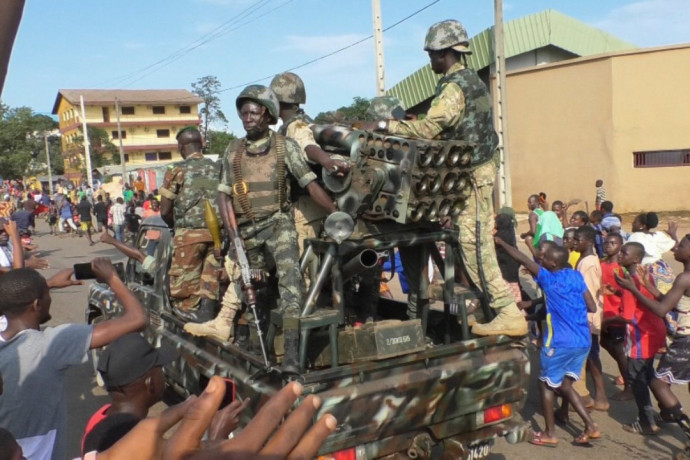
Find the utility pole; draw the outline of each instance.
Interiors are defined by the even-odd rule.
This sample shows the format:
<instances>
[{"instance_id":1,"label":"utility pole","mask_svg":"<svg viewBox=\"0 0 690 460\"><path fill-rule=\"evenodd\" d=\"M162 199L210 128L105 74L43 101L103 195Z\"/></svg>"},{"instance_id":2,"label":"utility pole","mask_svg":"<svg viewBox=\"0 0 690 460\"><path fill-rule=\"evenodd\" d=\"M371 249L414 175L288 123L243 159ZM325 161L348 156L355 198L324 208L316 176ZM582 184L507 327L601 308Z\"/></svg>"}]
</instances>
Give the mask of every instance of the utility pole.
<instances>
[{"instance_id":1,"label":"utility pole","mask_svg":"<svg viewBox=\"0 0 690 460\"><path fill-rule=\"evenodd\" d=\"M82 120L84 138L85 156L86 165L87 173L87 182L90 188L93 190L93 181L91 163L90 145L87 128L85 108L83 95L80 95L81 114Z\"/></svg>"},{"instance_id":2,"label":"utility pole","mask_svg":"<svg viewBox=\"0 0 690 460\"><path fill-rule=\"evenodd\" d=\"M374 33L373 31L375 50L376 82L376 96L385 96L385 79L384 62L383 39L383 34L381 16L380 0L372 0L373 25Z\"/></svg>"},{"instance_id":3,"label":"utility pole","mask_svg":"<svg viewBox=\"0 0 690 460\"><path fill-rule=\"evenodd\" d=\"M124 191L124 186L126 182L126 168L124 152L122 138L122 134L120 122L120 111L119 100L116 96L115 100L116 114L117 127L119 144L119 149L120 157L122 172L122 185Z\"/></svg>"},{"instance_id":4,"label":"utility pole","mask_svg":"<svg viewBox=\"0 0 690 460\"><path fill-rule=\"evenodd\" d=\"M499 206L512 206L512 196L508 140L508 126L506 113L505 96L506 89L504 36L503 19L502 0L494 0L494 10L495 15L494 38L495 69L496 83L495 105L496 111L496 125L499 142L499 156L500 160L499 169Z\"/></svg>"},{"instance_id":5,"label":"utility pole","mask_svg":"<svg viewBox=\"0 0 690 460\"><path fill-rule=\"evenodd\" d=\"M52 198L54 190L53 187L52 174L52 170L49 145L48 141L47 132L44 132L44 143L45 147L46 159L48 167L49 194Z\"/></svg>"}]
</instances>

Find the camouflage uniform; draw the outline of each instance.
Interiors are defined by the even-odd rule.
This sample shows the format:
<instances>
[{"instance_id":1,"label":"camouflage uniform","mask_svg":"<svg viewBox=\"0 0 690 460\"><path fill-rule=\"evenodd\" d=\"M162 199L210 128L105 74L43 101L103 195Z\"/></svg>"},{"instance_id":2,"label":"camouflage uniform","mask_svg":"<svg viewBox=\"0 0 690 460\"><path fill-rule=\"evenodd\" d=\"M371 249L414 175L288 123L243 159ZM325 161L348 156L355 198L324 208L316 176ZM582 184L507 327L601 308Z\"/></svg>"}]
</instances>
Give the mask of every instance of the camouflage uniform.
<instances>
[{"instance_id":1,"label":"camouflage uniform","mask_svg":"<svg viewBox=\"0 0 690 460\"><path fill-rule=\"evenodd\" d=\"M474 186L471 194L466 201L466 207L458 216L455 224L459 230L459 242L463 252L464 264L474 285L481 286L478 267L482 266L492 308L501 309L514 320L505 333L512 335L525 335L527 322L514 316L519 313L507 283L503 280L497 261L493 239L494 221L493 198L493 187L497 170L496 146L497 139L493 126L491 98L487 89L476 73L458 62L449 68L437 84L435 96L425 118L421 120L389 121L388 131L393 134L430 139L463 140L477 144L472 159ZM432 27L427 36L425 49L432 50L451 48L463 52L468 51L465 42L458 43L457 36L462 34L466 39L466 33L458 21L445 21ZM419 261L401 252L404 267L410 279L419 279ZM410 314L416 314L416 300L419 295L411 285ZM457 29L448 37L442 35L449 26ZM476 333L482 333L484 325L478 324L472 329ZM476 235L476 222L479 218L482 234ZM477 237L480 244L480 253L477 255Z\"/></svg>"},{"instance_id":2,"label":"camouflage uniform","mask_svg":"<svg viewBox=\"0 0 690 460\"><path fill-rule=\"evenodd\" d=\"M173 241L173 253L169 272L170 282L170 296L174 305L182 311L195 311L201 299L217 300L219 287L216 271L220 268L220 264L213 255L213 241L205 220L205 199L209 199L215 206L215 191L218 182L219 168L216 162L206 158L200 153L194 153L183 161L170 166L166 172L163 185L160 190L162 196L174 202L173 206L175 226L175 233Z\"/></svg>"},{"instance_id":3,"label":"camouflage uniform","mask_svg":"<svg viewBox=\"0 0 690 460\"><path fill-rule=\"evenodd\" d=\"M393 96L380 96L372 99L369 107L367 110L366 114L368 118L375 120L399 119L396 115L396 110L401 110L404 114L404 108L401 101L397 98Z\"/></svg>"},{"instance_id":4,"label":"camouflage uniform","mask_svg":"<svg viewBox=\"0 0 690 460\"><path fill-rule=\"evenodd\" d=\"M306 194L301 192L294 203L294 217L296 229L298 237L299 253L301 254L304 249L304 240L308 238L314 238L319 235L321 228L321 223L327 213L319 206ZM311 145L318 146L310 126L314 123L306 114L300 113L284 122L279 131L283 135L295 141L299 147L303 158L306 162L314 164L308 157L306 153L306 148Z\"/></svg>"},{"instance_id":5,"label":"camouflage uniform","mask_svg":"<svg viewBox=\"0 0 690 460\"><path fill-rule=\"evenodd\" d=\"M252 143L244 138L231 142L222 161L222 171L218 191L232 196L240 234L244 242L252 269L268 269L275 265L280 296L279 307L284 315L283 324L285 329L298 330L300 313L304 295L304 284L299 269L299 258L295 226L289 203L278 204L276 191L271 191L265 196L274 198L274 206L267 204L267 200L260 201L261 197L256 198L256 203L264 203L263 209L276 209L269 213L262 210L262 206L251 206L256 217L251 221L238 203L239 199L233 190L233 171L236 155L244 148L248 154L243 156L248 162L242 161L243 177L247 168L270 161L269 155L276 156L277 143L283 142L285 146L285 164L290 176L295 178L300 187L305 187L317 178L304 160L297 144L292 140L271 132L268 137ZM229 288L223 301L223 306L227 303L239 304L241 296L239 273L235 270L230 274L234 287ZM267 149L269 152L259 158L260 162L252 161L252 153L259 154ZM289 196L289 181L285 181L284 196ZM247 188L252 191L252 185L250 181Z\"/></svg>"}]
</instances>

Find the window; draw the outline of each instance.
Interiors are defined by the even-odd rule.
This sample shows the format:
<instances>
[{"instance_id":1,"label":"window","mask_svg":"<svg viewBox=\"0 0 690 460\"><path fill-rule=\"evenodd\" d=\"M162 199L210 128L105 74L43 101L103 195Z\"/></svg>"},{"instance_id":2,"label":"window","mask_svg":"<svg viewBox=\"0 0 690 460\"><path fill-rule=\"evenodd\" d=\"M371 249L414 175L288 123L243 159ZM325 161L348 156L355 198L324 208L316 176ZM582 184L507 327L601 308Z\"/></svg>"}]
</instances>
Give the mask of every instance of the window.
<instances>
[{"instance_id":1,"label":"window","mask_svg":"<svg viewBox=\"0 0 690 460\"><path fill-rule=\"evenodd\" d=\"M118 131L116 130L111 132L113 140L114 139L118 139ZM126 139L127 138L127 134L126 131L122 130L121 132L122 136L122 139Z\"/></svg>"},{"instance_id":2,"label":"window","mask_svg":"<svg viewBox=\"0 0 690 460\"><path fill-rule=\"evenodd\" d=\"M102 112L103 120L106 124L107 123L110 121L109 108L107 107L102 107Z\"/></svg>"},{"instance_id":3,"label":"window","mask_svg":"<svg viewBox=\"0 0 690 460\"><path fill-rule=\"evenodd\" d=\"M129 162L130 161L129 156L129 154L125 153L124 156L125 163Z\"/></svg>"},{"instance_id":4,"label":"window","mask_svg":"<svg viewBox=\"0 0 690 460\"><path fill-rule=\"evenodd\" d=\"M690 166L690 149L684 149L680 150L651 151L643 152L634 152L634 167L637 168L658 167L681 166Z\"/></svg>"},{"instance_id":5,"label":"window","mask_svg":"<svg viewBox=\"0 0 690 460\"><path fill-rule=\"evenodd\" d=\"M157 153L155 152L148 152L150 153L145 153L145 161L149 162L156 161L158 160Z\"/></svg>"},{"instance_id":6,"label":"window","mask_svg":"<svg viewBox=\"0 0 690 460\"><path fill-rule=\"evenodd\" d=\"M121 106L121 111L122 115L134 115L135 113L134 107L130 106L123 106L122 108Z\"/></svg>"},{"instance_id":7,"label":"window","mask_svg":"<svg viewBox=\"0 0 690 460\"><path fill-rule=\"evenodd\" d=\"M192 107L184 105L186 106L180 106L179 108L180 114L190 114L191 112L191 108Z\"/></svg>"},{"instance_id":8,"label":"window","mask_svg":"<svg viewBox=\"0 0 690 460\"><path fill-rule=\"evenodd\" d=\"M165 107L163 106L153 106L152 108L153 114L165 114Z\"/></svg>"},{"instance_id":9,"label":"window","mask_svg":"<svg viewBox=\"0 0 690 460\"><path fill-rule=\"evenodd\" d=\"M166 138L170 137L170 130L166 129L158 129L157 131L156 129L157 137L160 138Z\"/></svg>"},{"instance_id":10,"label":"window","mask_svg":"<svg viewBox=\"0 0 690 460\"><path fill-rule=\"evenodd\" d=\"M172 152L159 152L158 154L158 158L161 162L162 161L172 160Z\"/></svg>"}]
</instances>

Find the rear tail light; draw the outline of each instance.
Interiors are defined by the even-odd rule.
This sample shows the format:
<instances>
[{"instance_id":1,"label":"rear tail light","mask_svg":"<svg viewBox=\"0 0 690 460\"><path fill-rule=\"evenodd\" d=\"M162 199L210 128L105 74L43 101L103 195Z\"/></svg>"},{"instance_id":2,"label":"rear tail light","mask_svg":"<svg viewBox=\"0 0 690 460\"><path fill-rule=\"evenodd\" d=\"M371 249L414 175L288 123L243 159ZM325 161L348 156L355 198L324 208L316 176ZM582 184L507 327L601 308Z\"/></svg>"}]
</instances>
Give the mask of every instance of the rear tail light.
<instances>
[{"instance_id":1,"label":"rear tail light","mask_svg":"<svg viewBox=\"0 0 690 460\"><path fill-rule=\"evenodd\" d=\"M321 456L317 457L317 460L358 460L356 448L351 448Z\"/></svg>"},{"instance_id":2,"label":"rear tail light","mask_svg":"<svg viewBox=\"0 0 690 460\"><path fill-rule=\"evenodd\" d=\"M510 418L512 415L512 404L503 404L503 405L491 407L486 409L482 412L477 412L477 425L483 425L506 419Z\"/></svg>"}]
</instances>

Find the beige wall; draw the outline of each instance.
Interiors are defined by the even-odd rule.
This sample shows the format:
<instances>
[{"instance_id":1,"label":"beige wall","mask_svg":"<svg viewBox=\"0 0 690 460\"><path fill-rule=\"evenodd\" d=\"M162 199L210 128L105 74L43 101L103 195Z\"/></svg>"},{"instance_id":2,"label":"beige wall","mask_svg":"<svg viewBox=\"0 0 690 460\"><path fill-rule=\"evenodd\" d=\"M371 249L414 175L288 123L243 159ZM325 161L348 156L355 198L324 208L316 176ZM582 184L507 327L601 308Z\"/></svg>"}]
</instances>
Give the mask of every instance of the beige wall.
<instances>
[{"instance_id":1,"label":"beige wall","mask_svg":"<svg viewBox=\"0 0 690 460\"><path fill-rule=\"evenodd\" d=\"M690 167L633 168L633 151L677 149L690 148L690 116L690 86L686 82L690 69L690 47L623 54L600 58L588 58L510 73L507 79L507 95L513 202L515 209L524 212L528 195L542 191L546 192L550 201L580 199L593 209L596 179L603 178L608 197L613 201L618 212L649 210L690 210L690 196L687 185Z\"/></svg>"}]
</instances>

